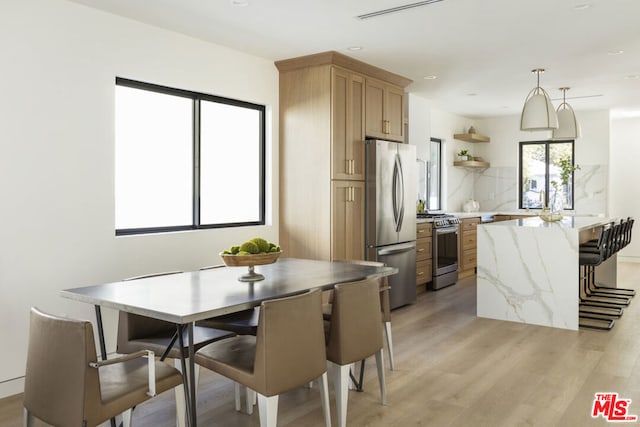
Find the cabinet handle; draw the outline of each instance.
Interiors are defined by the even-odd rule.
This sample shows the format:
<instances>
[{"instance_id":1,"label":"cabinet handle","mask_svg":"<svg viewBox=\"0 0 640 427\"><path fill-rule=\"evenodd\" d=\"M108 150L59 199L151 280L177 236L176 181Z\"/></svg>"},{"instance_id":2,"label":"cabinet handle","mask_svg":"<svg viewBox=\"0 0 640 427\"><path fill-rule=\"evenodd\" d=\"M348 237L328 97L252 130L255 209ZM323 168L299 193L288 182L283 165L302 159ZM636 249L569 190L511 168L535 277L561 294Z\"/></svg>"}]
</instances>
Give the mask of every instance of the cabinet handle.
<instances>
[{"instance_id":1,"label":"cabinet handle","mask_svg":"<svg viewBox=\"0 0 640 427\"><path fill-rule=\"evenodd\" d=\"M419 251L417 252L422 252L426 249L423 248L421 248L417 250Z\"/></svg>"},{"instance_id":2,"label":"cabinet handle","mask_svg":"<svg viewBox=\"0 0 640 427\"><path fill-rule=\"evenodd\" d=\"M352 159L350 161L350 174L353 175L355 174L355 161L356 160Z\"/></svg>"},{"instance_id":3,"label":"cabinet handle","mask_svg":"<svg viewBox=\"0 0 640 427\"><path fill-rule=\"evenodd\" d=\"M346 164L345 166L346 170L346 174L349 175L350 173L350 161L349 159L345 159Z\"/></svg>"},{"instance_id":4,"label":"cabinet handle","mask_svg":"<svg viewBox=\"0 0 640 427\"><path fill-rule=\"evenodd\" d=\"M424 272L419 272L417 275L419 276L424 275Z\"/></svg>"}]
</instances>

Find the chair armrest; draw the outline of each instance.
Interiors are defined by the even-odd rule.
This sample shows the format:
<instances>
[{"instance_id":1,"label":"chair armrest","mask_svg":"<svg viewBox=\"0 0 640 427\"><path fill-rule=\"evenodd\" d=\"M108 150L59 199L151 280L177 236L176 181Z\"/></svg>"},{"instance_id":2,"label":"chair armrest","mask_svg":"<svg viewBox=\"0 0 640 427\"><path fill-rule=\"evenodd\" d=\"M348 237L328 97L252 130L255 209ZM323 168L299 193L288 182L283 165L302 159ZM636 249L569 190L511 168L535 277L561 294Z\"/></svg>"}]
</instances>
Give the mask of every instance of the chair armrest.
<instances>
[{"instance_id":1,"label":"chair armrest","mask_svg":"<svg viewBox=\"0 0 640 427\"><path fill-rule=\"evenodd\" d=\"M156 396L155 360L155 355L153 351L149 350L142 350L130 354L115 358L102 361L90 362L89 366L93 368L98 368L118 363L121 363L141 357L147 357L148 361L148 387L149 389L146 394L152 397Z\"/></svg>"}]
</instances>

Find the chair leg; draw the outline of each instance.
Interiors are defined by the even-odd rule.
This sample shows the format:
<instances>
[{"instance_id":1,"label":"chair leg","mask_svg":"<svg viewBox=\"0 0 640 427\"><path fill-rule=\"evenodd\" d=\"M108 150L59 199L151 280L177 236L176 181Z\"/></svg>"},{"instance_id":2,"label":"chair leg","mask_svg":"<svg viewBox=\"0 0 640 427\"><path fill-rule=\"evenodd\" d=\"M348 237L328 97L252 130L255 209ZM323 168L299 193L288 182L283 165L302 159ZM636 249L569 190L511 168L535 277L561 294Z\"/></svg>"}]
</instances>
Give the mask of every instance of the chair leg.
<instances>
[{"instance_id":1,"label":"chair leg","mask_svg":"<svg viewBox=\"0 0 640 427\"><path fill-rule=\"evenodd\" d=\"M277 420L278 400L278 395L267 397L258 393L257 399L258 401L260 424L261 427L276 427Z\"/></svg>"},{"instance_id":2,"label":"chair leg","mask_svg":"<svg viewBox=\"0 0 640 427\"><path fill-rule=\"evenodd\" d=\"M381 350L375 354L379 383L380 384L381 400L383 405L387 405L386 394L385 377L384 368L384 364L383 360L384 358L383 353L383 349L379 349Z\"/></svg>"},{"instance_id":3,"label":"chair leg","mask_svg":"<svg viewBox=\"0 0 640 427\"><path fill-rule=\"evenodd\" d=\"M394 356L393 351L393 347L391 327L391 322L385 322L385 332L387 345L388 357L389 357L390 369L391 371L395 370Z\"/></svg>"},{"instance_id":4,"label":"chair leg","mask_svg":"<svg viewBox=\"0 0 640 427\"><path fill-rule=\"evenodd\" d=\"M253 407L255 403L256 399L256 392L247 387L246 390L246 411L248 415L252 415L253 413Z\"/></svg>"},{"instance_id":5,"label":"chair leg","mask_svg":"<svg viewBox=\"0 0 640 427\"><path fill-rule=\"evenodd\" d=\"M23 425L25 427L34 427L35 423L35 419L33 415L25 408L24 407L23 414L24 412Z\"/></svg>"},{"instance_id":6,"label":"chair leg","mask_svg":"<svg viewBox=\"0 0 640 427\"><path fill-rule=\"evenodd\" d=\"M243 388L245 388L238 383L236 382L234 383L235 399L235 409L237 412L241 411L241 394Z\"/></svg>"},{"instance_id":7,"label":"chair leg","mask_svg":"<svg viewBox=\"0 0 640 427\"><path fill-rule=\"evenodd\" d=\"M350 365L338 365L331 363L333 374L332 373L335 390L336 406L337 410L338 422L339 427L346 427L346 423L348 399L348 389Z\"/></svg>"},{"instance_id":8,"label":"chair leg","mask_svg":"<svg viewBox=\"0 0 640 427\"><path fill-rule=\"evenodd\" d=\"M326 372L318 379L320 391L323 410L325 421L325 427L331 427L331 420L329 399L328 386L327 374Z\"/></svg>"},{"instance_id":9,"label":"chair leg","mask_svg":"<svg viewBox=\"0 0 640 427\"><path fill-rule=\"evenodd\" d=\"M123 427L131 427L132 417L132 412L133 412L132 408L129 409L122 413L122 423Z\"/></svg>"}]
</instances>

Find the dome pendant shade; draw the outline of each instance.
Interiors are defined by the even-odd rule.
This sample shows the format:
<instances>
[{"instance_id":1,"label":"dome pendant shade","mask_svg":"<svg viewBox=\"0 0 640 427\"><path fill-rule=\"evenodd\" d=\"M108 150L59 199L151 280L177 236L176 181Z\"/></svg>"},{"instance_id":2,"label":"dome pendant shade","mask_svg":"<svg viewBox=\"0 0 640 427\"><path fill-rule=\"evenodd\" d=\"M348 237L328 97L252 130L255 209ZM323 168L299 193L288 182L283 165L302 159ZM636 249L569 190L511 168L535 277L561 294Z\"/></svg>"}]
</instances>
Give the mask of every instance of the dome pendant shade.
<instances>
[{"instance_id":1,"label":"dome pendant shade","mask_svg":"<svg viewBox=\"0 0 640 427\"><path fill-rule=\"evenodd\" d=\"M552 130L558 128L558 118L551 102L550 98L545 90L538 86L531 91L527 97L522 112L520 129L523 131L531 131Z\"/></svg>"},{"instance_id":2,"label":"dome pendant shade","mask_svg":"<svg viewBox=\"0 0 640 427\"><path fill-rule=\"evenodd\" d=\"M563 92L563 103L559 105L557 110L558 124L559 124L558 129L554 130L552 134L552 140L575 140L581 136L581 132L579 124L577 121L574 110L566 101L566 91L570 88L560 88Z\"/></svg>"}]
</instances>

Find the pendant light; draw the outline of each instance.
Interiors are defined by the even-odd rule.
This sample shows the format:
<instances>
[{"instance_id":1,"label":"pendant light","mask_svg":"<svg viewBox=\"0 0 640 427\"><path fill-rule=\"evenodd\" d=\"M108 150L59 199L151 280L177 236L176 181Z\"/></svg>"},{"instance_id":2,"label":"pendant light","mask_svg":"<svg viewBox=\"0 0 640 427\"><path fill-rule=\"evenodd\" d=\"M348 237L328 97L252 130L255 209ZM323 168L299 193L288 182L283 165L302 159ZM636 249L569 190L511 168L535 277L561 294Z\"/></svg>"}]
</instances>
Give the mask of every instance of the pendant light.
<instances>
[{"instance_id":1,"label":"pendant light","mask_svg":"<svg viewBox=\"0 0 640 427\"><path fill-rule=\"evenodd\" d=\"M540 87L539 81L540 73L544 73L545 69L535 69L531 72L537 74L537 86L529 92L524 104L521 116L521 122L520 129L524 131L529 131L552 130L558 128L558 119L549 96L545 90Z\"/></svg>"},{"instance_id":2,"label":"pendant light","mask_svg":"<svg viewBox=\"0 0 640 427\"><path fill-rule=\"evenodd\" d=\"M558 119L558 129L553 130L552 137L553 140L574 140L580 137L581 135L580 127L578 123L573 109L566 101L566 91L570 89L569 87L563 87L558 89L563 91L563 102L558 107L556 111Z\"/></svg>"}]
</instances>

